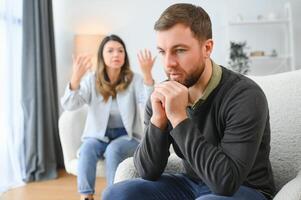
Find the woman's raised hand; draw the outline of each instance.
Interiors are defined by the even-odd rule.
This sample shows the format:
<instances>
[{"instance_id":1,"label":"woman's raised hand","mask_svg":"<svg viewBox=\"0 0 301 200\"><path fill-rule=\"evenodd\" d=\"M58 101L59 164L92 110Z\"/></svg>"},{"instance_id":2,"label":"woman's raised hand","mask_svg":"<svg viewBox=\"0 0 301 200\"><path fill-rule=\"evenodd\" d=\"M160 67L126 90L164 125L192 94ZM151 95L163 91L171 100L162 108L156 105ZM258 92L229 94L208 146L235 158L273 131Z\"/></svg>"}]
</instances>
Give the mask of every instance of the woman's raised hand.
<instances>
[{"instance_id":1,"label":"woman's raised hand","mask_svg":"<svg viewBox=\"0 0 301 200\"><path fill-rule=\"evenodd\" d=\"M70 84L70 88L71 90L75 90L78 89L81 80L85 73L92 68L92 60L91 62L92 56L90 55L80 55L76 57L72 56L73 64L73 70L71 79Z\"/></svg>"},{"instance_id":2,"label":"woman's raised hand","mask_svg":"<svg viewBox=\"0 0 301 200\"><path fill-rule=\"evenodd\" d=\"M153 79L151 71L152 71L153 65L155 61L156 57L153 58L150 51L146 49L142 50L141 49L137 55L140 65L141 70L143 74L144 82L149 85L152 85L153 83Z\"/></svg>"}]
</instances>

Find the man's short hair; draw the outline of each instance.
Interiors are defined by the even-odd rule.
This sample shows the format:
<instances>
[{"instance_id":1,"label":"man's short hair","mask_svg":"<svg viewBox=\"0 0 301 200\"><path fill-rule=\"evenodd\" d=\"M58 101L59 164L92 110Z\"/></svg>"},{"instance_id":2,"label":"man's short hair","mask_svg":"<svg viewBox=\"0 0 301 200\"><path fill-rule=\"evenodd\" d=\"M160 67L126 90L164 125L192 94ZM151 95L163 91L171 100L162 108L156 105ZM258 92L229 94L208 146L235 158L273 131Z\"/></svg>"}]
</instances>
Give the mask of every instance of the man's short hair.
<instances>
[{"instance_id":1,"label":"man's short hair","mask_svg":"<svg viewBox=\"0 0 301 200\"><path fill-rule=\"evenodd\" d=\"M167 30L171 28L175 25L178 24L182 24L190 28L192 32L197 39L202 40L212 39L212 31L211 22L210 18L208 14L204 9L199 6L197 6L190 4L182 3L178 3L180 4L174 4L169 7L162 13L160 17L156 22L154 26L155 31L160 31Z\"/></svg>"}]
</instances>

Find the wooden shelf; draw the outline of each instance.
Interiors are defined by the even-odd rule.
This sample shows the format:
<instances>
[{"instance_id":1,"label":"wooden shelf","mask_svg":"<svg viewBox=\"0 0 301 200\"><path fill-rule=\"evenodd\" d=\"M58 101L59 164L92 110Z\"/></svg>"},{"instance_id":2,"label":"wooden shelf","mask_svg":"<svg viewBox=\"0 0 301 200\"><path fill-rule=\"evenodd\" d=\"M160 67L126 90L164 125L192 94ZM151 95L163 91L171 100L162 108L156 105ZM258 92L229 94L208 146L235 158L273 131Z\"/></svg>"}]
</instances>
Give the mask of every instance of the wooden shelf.
<instances>
[{"instance_id":1,"label":"wooden shelf","mask_svg":"<svg viewBox=\"0 0 301 200\"><path fill-rule=\"evenodd\" d=\"M290 56L274 56L276 57L270 56L253 56L248 58L251 60L285 60L290 59Z\"/></svg>"},{"instance_id":2,"label":"wooden shelf","mask_svg":"<svg viewBox=\"0 0 301 200\"><path fill-rule=\"evenodd\" d=\"M229 22L229 25L235 26L248 25L259 25L263 24L261 25L274 24L284 24L289 23L289 20L287 19L276 19L272 20L251 20L236 22L233 21Z\"/></svg>"},{"instance_id":3,"label":"wooden shelf","mask_svg":"<svg viewBox=\"0 0 301 200\"><path fill-rule=\"evenodd\" d=\"M278 56L257 56L249 57L250 61L253 61L258 64L269 63L272 65L279 63L286 63L290 70L295 70L295 58L294 43L293 26L291 6L289 2L285 3L283 8L284 14L282 17L270 19L267 17L260 19L256 19L244 20L230 21L228 22L229 30L229 41L236 41L237 37L235 39L231 39L235 33L239 33L239 37L238 37L240 41L246 41L249 47L253 48L253 51L263 51L267 54L271 49L274 50L278 53ZM270 46L262 46L266 43L258 44L256 37L261 37L262 42L262 38L267 37L266 45ZM284 31L279 31L277 36L273 37L273 31L277 31L281 29ZM254 32L257 34L248 34L249 30ZM234 33L230 33L231 30ZM268 36L271 35L271 37Z\"/></svg>"}]
</instances>

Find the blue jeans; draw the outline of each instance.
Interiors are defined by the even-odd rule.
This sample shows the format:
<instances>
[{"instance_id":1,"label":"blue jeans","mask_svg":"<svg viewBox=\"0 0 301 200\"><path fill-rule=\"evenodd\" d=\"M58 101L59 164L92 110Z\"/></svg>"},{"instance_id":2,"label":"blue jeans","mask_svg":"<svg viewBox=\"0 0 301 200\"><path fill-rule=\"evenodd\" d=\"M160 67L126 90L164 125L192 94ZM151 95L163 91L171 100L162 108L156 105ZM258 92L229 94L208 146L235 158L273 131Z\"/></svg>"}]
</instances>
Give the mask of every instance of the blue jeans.
<instances>
[{"instance_id":1,"label":"blue jeans","mask_svg":"<svg viewBox=\"0 0 301 200\"><path fill-rule=\"evenodd\" d=\"M212 193L208 187L203 183L198 183L193 181L183 174L163 174L158 181L149 181L141 179L141 178L129 180L117 183L109 187L103 192L102 197L103 200L146 200L266 200L265 196L254 189L245 186L241 186L237 192L231 197L217 195Z\"/></svg>"},{"instance_id":2,"label":"blue jeans","mask_svg":"<svg viewBox=\"0 0 301 200\"><path fill-rule=\"evenodd\" d=\"M94 194L95 192L96 166L99 159L105 159L107 184L112 186L114 179L116 170L119 164L125 159L132 156L135 150L138 145L138 141L134 139L129 139L124 129L111 129L106 132L106 134L110 140L109 144L94 138L86 138L80 148L80 152L78 164L78 174L77 178L78 186L78 192L81 194Z\"/></svg>"}]
</instances>

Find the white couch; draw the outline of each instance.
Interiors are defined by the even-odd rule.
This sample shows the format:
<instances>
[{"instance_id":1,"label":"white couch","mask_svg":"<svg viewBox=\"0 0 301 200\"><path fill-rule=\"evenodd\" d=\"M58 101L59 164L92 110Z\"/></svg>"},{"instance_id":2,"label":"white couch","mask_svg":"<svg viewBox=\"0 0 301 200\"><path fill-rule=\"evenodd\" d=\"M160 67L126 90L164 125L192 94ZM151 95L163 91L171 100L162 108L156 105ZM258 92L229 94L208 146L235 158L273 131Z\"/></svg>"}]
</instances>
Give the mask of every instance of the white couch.
<instances>
[{"instance_id":1,"label":"white couch","mask_svg":"<svg viewBox=\"0 0 301 200\"><path fill-rule=\"evenodd\" d=\"M78 150L81 144L81 138L83 131L86 119L87 113L87 106L86 106L74 111L64 111L61 115L59 121L59 134L61 142L63 152L65 169L69 174L77 175L78 152ZM104 160L99 160L97 164L97 168L96 175L99 177L105 177L105 167Z\"/></svg>"},{"instance_id":2,"label":"white couch","mask_svg":"<svg viewBox=\"0 0 301 200\"><path fill-rule=\"evenodd\" d=\"M296 71L266 76L251 77L254 81L258 83L264 91L268 100L270 112L271 136L271 160L277 191L279 191L273 200L301 200L301 172L299 172L301 169L301 70ZM117 170L115 178L115 182L133 178L138 176L133 164L133 158L128 158L120 164ZM179 158L173 153L169 158L166 172L180 172L184 171L182 164Z\"/></svg>"},{"instance_id":3,"label":"white couch","mask_svg":"<svg viewBox=\"0 0 301 200\"><path fill-rule=\"evenodd\" d=\"M61 115L59 119L59 134L63 152L65 169L69 173L77 176L78 151L79 148L82 142L81 137L83 132L87 114L88 106L83 106L83 107L74 111L64 111ZM96 177L105 177L105 160L99 160L97 164ZM142 107L140 104L139 108L142 112ZM141 113L141 118L143 117L143 113Z\"/></svg>"}]
</instances>

